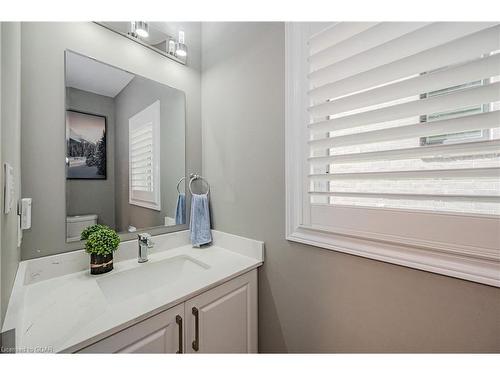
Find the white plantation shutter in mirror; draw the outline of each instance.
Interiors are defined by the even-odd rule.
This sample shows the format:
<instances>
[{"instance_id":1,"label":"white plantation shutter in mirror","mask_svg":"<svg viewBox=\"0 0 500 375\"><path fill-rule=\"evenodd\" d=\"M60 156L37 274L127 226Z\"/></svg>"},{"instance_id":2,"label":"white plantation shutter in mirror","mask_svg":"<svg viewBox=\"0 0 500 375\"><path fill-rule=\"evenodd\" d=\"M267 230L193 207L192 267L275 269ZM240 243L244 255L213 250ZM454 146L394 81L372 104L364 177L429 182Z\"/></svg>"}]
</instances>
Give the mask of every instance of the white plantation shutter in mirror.
<instances>
[{"instance_id":1,"label":"white plantation shutter in mirror","mask_svg":"<svg viewBox=\"0 0 500 375\"><path fill-rule=\"evenodd\" d=\"M310 195L312 204L365 206L495 215L500 214L500 60L500 26L494 23L387 23L338 23L312 36L309 41L309 98Z\"/></svg>"},{"instance_id":2,"label":"white plantation shutter in mirror","mask_svg":"<svg viewBox=\"0 0 500 375\"><path fill-rule=\"evenodd\" d=\"M286 123L287 239L335 250L494 285L500 285L500 22L342 22L328 25L315 23L287 23L286 36L287 112Z\"/></svg>"},{"instance_id":3,"label":"white plantation shutter in mirror","mask_svg":"<svg viewBox=\"0 0 500 375\"><path fill-rule=\"evenodd\" d=\"M129 203L148 208L157 210L161 210L160 197L159 164L160 106L160 102L158 101L129 119Z\"/></svg>"},{"instance_id":4,"label":"white plantation shutter in mirror","mask_svg":"<svg viewBox=\"0 0 500 375\"><path fill-rule=\"evenodd\" d=\"M132 190L137 191L143 191L152 192L153 190L154 179L153 168L153 134L152 123L146 123L142 128L130 131L130 152L131 174L131 182Z\"/></svg>"}]
</instances>

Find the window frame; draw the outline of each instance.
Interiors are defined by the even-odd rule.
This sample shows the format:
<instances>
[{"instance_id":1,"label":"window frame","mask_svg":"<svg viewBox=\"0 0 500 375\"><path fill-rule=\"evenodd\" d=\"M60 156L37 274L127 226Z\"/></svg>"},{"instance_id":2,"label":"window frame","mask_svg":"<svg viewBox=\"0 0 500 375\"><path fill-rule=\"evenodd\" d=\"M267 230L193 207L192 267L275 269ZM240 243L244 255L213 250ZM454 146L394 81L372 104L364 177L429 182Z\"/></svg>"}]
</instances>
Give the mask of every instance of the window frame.
<instances>
[{"instance_id":1,"label":"window frame","mask_svg":"<svg viewBox=\"0 0 500 375\"><path fill-rule=\"evenodd\" d=\"M365 218L375 215L389 220L388 225L394 224L395 234L371 231L366 227L359 229L355 226L320 226L311 222L311 211L317 209L309 203L309 182L307 178L309 167L307 160L309 153L307 142L309 136L306 124L309 122L307 92L308 88L307 75L307 41L310 23L287 22L285 28L285 169L286 191L286 239L292 241L395 264L500 287L500 217L491 215L468 215L444 212L433 212L385 208L351 207L347 212L358 214ZM421 238L405 234L401 236L399 218L409 218L410 222L420 218L423 221L431 220L431 225L438 224L447 230L431 238ZM471 232L479 231L480 235L472 236ZM417 225L415 229L425 231ZM450 238L454 232L456 239ZM473 243L477 239L479 246ZM469 238L469 244L464 239Z\"/></svg>"}]
</instances>

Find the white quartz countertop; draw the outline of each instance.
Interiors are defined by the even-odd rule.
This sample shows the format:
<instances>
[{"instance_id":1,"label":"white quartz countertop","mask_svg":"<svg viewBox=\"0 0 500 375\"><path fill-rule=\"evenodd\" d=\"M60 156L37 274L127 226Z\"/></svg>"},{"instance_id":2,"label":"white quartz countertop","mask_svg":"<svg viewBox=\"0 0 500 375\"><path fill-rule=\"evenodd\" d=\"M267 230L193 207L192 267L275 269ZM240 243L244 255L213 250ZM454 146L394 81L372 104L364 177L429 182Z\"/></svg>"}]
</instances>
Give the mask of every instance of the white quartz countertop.
<instances>
[{"instance_id":1,"label":"white quartz countertop","mask_svg":"<svg viewBox=\"0 0 500 375\"><path fill-rule=\"evenodd\" d=\"M155 246L147 263L138 264L136 256L137 241L122 242L115 256L114 271L101 275L91 275L88 270L89 255L82 251L67 253L21 262L19 267L2 331L15 329L16 347L21 350L37 348L55 352L76 351L135 323L185 301L202 292L259 266L263 263L263 243L220 232L213 231L214 242L212 246L194 249L188 242L187 231L154 236ZM176 263L175 271L166 269L173 274L158 284L146 279L143 286L138 280L142 280L142 275L158 274L165 265ZM105 289L110 280L114 289ZM135 273L135 279L126 279Z\"/></svg>"}]
</instances>

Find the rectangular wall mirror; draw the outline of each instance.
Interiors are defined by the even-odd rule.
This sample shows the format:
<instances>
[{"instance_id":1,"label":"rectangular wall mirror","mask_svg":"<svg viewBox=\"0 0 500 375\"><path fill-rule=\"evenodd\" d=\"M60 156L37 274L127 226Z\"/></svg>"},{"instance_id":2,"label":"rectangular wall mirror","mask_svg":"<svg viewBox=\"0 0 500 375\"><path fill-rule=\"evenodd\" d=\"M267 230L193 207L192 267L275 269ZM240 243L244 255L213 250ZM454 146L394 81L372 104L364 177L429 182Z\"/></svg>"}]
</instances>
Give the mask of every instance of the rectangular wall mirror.
<instances>
[{"instance_id":1,"label":"rectangular wall mirror","mask_svg":"<svg viewBox=\"0 0 500 375\"><path fill-rule=\"evenodd\" d=\"M122 233L133 233L147 228L168 227L169 231L186 228L185 185L185 93L179 90L71 51L65 51L66 131L66 242L79 242L81 230L96 223L106 225Z\"/></svg>"}]
</instances>

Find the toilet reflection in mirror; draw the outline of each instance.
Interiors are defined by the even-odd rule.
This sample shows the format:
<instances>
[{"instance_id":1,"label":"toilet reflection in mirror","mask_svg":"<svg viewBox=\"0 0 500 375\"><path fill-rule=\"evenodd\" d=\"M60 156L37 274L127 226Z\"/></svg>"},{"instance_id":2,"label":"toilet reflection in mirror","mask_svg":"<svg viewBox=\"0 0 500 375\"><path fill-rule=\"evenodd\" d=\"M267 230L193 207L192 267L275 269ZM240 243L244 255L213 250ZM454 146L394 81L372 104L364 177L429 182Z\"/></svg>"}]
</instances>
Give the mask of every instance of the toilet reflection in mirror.
<instances>
[{"instance_id":1,"label":"toilet reflection in mirror","mask_svg":"<svg viewBox=\"0 0 500 375\"><path fill-rule=\"evenodd\" d=\"M106 225L120 232L134 232L151 227L168 227L184 229L186 224L185 187L185 94L179 90L71 51L65 51L66 96L66 238L68 242L79 241L81 230L96 223Z\"/></svg>"}]
</instances>

